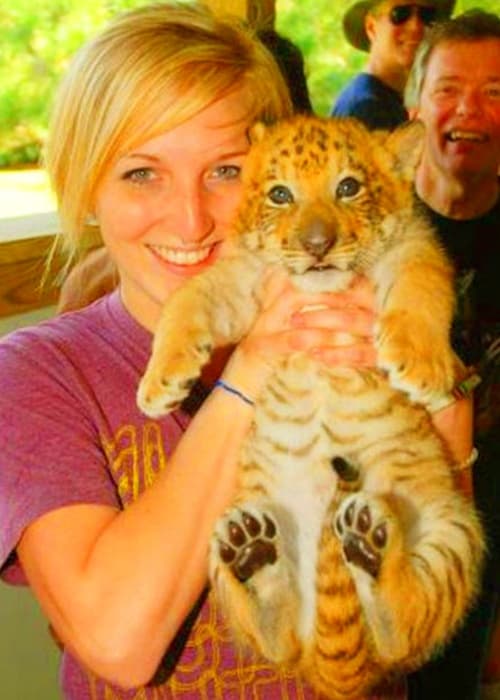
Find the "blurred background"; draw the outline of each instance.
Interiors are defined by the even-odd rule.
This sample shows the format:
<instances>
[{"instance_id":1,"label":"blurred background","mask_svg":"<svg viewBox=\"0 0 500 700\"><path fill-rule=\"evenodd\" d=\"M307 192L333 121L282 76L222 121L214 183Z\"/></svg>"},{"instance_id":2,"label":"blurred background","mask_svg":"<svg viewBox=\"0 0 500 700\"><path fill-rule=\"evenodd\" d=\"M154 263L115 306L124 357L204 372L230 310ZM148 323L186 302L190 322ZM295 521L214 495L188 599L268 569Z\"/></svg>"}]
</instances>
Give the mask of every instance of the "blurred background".
<instances>
[{"instance_id":1,"label":"blurred background","mask_svg":"<svg viewBox=\"0 0 500 700\"><path fill-rule=\"evenodd\" d=\"M2 32L0 51L0 168L37 162L47 127L47 120L55 85L64 71L69 58L82 43L95 32L113 15L122 10L147 4L148 0L39 0L35 3L31 0L0 0L0 25ZM352 75L360 70L366 55L351 48L344 38L341 29L341 19L346 8L351 3L346 0L276 0L276 28L300 47L304 56L310 93L315 110L320 114L327 114L335 96ZM455 13L477 6L496 12L500 12L500 0L457 0Z\"/></svg>"}]
</instances>

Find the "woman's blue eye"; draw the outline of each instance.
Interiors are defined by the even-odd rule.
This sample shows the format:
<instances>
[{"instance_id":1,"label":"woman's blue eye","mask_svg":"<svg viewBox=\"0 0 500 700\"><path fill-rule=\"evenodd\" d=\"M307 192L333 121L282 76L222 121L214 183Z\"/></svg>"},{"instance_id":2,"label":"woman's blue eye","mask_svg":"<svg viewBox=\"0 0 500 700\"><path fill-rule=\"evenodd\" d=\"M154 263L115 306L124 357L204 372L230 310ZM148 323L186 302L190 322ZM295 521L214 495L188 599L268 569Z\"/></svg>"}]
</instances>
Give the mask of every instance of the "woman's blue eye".
<instances>
[{"instance_id":1,"label":"woman's blue eye","mask_svg":"<svg viewBox=\"0 0 500 700\"><path fill-rule=\"evenodd\" d=\"M240 166L230 165L222 165L215 168L213 172L214 176L219 179L228 179L226 180L236 179L239 177L241 170Z\"/></svg>"},{"instance_id":2,"label":"woman's blue eye","mask_svg":"<svg viewBox=\"0 0 500 700\"><path fill-rule=\"evenodd\" d=\"M137 168L128 171L123 174L123 179L131 181L135 183L141 184L149 181L153 179L154 175L153 171L149 168Z\"/></svg>"}]
</instances>

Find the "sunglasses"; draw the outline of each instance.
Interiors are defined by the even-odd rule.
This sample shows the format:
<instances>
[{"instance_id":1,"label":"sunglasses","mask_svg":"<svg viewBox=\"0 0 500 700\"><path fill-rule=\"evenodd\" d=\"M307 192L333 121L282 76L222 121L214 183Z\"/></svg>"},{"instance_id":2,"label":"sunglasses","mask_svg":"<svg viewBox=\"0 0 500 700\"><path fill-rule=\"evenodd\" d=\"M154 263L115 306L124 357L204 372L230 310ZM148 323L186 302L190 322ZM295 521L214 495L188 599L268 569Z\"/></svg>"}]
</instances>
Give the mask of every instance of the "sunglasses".
<instances>
[{"instance_id":1,"label":"sunglasses","mask_svg":"<svg viewBox=\"0 0 500 700\"><path fill-rule=\"evenodd\" d=\"M413 16L417 16L424 25L429 26L436 20L437 14L437 8L432 6L427 6L415 4L410 4L406 5L397 5L392 8L389 13L389 19L394 26L398 26L404 24Z\"/></svg>"}]
</instances>

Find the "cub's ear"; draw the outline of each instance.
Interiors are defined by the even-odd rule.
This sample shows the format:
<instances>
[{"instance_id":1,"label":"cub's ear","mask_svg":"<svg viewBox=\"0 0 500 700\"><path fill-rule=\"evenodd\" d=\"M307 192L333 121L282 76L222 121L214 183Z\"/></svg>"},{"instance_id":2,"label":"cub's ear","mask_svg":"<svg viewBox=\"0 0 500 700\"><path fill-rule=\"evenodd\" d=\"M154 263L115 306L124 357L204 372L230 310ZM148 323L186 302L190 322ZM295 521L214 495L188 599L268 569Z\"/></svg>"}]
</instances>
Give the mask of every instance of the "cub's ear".
<instances>
[{"instance_id":1,"label":"cub's ear","mask_svg":"<svg viewBox=\"0 0 500 700\"><path fill-rule=\"evenodd\" d=\"M247 131L247 136L249 141L251 145L258 143L263 140L264 136L268 130L268 126L264 122L260 121L252 125Z\"/></svg>"},{"instance_id":2,"label":"cub's ear","mask_svg":"<svg viewBox=\"0 0 500 700\"><path fill-rule=\"evenodd\" d=\"M395 158L395 167L400 174L412 181L422 153L424 141L425 128L423 122L417 120L413 120L405 123L389 133L385 141L385 145L393 154Z\"/></svg>"}]
</instances>

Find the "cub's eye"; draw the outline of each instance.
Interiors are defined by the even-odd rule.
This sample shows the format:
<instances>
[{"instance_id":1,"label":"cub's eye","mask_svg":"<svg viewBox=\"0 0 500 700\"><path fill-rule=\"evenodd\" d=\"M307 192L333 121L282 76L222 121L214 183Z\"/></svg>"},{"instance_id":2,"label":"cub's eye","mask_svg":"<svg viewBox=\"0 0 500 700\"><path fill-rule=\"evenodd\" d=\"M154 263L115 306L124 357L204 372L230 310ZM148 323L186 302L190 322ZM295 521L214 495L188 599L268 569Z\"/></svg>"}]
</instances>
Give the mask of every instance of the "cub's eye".
<instances>
[{"instance_id":1,"label":"cub's eye","mask_svg":"<svg viewBox=\"0 0 500 700\"><path fill-rule=\"evenodd\" d=\"M336 196L339 198L349 198L353 197L360 191L361 187L360 182L353 177L347 177L342 180L338 183L336 190Z\"/></svg>"},{"instance_id":2,"label":"cub's eye","mask_svg":"<svg viewBox=\"0 0 500 700\"><path fill-rule=\"evenodd\" d=\"M292 192L285 186L281 185L277 185L270 190L268 194L269 199L275 204L279 205L290 204L294 202L294 198Z\"/></svg>"}]
</instances>

